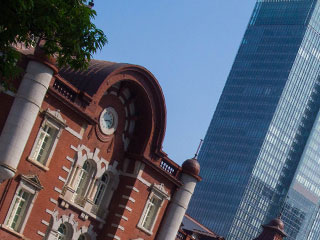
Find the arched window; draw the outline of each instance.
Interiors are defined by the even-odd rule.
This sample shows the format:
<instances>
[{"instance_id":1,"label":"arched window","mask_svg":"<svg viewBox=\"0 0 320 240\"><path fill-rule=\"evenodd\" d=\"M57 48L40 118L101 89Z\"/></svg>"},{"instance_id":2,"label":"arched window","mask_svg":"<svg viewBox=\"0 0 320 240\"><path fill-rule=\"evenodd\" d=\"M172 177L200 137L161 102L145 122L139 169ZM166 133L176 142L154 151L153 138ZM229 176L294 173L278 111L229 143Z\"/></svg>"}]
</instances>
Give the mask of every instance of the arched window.
<instances>
[{"instance_id":1,"label":"arched window","mask_svg":"<svg viewBox=\"0 0 320 240\"><path fill-rule=\"evenodd\" d=\"M58 229L58 235L57 239L60 240L67 240L68 232L67 233L67 228L65 224L61 224Z\"/></svg>"},{"instance_id":2,"label":"arched window","mask_svg":"<svg viewBox=\"0 0 320 240\"><path fill-rule=\"evenodd\" d=\"M68 223L61 223L59 226L59 227L57 231L57 240L71 240L73 235L73 231L72 226Z\"/></svg>"},{"instance_id":3,"label":"arched window","mask_svg":"<svg viewBox=\"0 0 320 240\"><path fill-rule=\"evenodd\" d=\"M105 194L109 180L109 176L105 173L106 174L103 174L99 180L97 190L94 199L94 204L99 206Z\"/></svg>"},{"instance_id":4,"label":"arched window","mask_svg":"<svg viewBox=\"0 0 320 240\"><path fill-rule=\"evenodd\" d=\"M88 160L84 162L84 163L77 179L76 186L75 184L76 193L75 202L80 205L83 205L84 203L85 197L90 184L90 182L95 171L95 166Z\"/></svg>"},{"instance_id":5,"label":"arched window","mask_svg":"<svg viewBox=\"0 0 320 240\"><path fill-rule=\"evenodd\" d=\"M83 234L81 234L78 239L79 240L87 240L86 236Z\"/></svg>"}]
</instances>

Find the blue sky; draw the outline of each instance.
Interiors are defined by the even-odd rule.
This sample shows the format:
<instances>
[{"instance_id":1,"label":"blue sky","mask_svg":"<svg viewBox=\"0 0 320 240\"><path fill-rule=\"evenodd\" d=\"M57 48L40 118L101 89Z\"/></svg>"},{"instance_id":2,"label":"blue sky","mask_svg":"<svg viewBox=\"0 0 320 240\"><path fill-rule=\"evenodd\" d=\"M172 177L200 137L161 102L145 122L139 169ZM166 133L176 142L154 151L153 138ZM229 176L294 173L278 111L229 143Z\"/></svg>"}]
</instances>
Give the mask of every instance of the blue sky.
<instances>
[{"instance_id":1,"label":"blue sky","mask_svg":"<svg viewBox=\"0 0 320 240\"><path fill-rule=\"evenodd\" d=\"M103 30L107 36L109 42L94 58L104 60L137 64L143 66L152 72L158 80L164 93L167 107L167 128L163 148L173 160L180 164L188 158L193 157L199 143L200 139L204 137L220 96L254 6L256 0L120 0L116 1L96 0L94 8L98 15L95 20L97 27Z\"/></svg>"}]
</instances>

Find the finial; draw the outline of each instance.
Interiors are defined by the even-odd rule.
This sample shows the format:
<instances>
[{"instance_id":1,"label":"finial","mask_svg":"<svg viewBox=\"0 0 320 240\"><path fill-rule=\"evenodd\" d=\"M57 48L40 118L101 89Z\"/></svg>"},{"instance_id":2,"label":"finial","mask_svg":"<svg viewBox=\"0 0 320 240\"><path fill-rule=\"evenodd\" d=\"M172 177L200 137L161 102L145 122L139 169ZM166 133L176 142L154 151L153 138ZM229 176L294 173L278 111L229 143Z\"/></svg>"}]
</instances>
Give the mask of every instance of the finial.
<instances>
[{"instance_id":1,"label":"finial","mask_svg":"<svg viewBox=\"0 0 320 240\"><path fill-rule=\"evenodd\" d=\"M198 154L200 149L203 142L203 139L200 139L200 142L194 157L194 159L197 159Z\"/></svg>"}]
</instances>

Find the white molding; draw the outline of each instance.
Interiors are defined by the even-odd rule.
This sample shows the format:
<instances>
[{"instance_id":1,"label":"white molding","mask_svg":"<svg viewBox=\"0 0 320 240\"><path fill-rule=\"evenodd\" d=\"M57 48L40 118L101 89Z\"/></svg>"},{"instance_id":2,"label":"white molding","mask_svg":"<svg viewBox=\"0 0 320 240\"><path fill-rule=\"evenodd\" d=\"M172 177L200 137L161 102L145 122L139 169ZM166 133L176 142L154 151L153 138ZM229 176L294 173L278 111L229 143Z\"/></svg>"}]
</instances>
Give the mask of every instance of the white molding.
<instances>
[{"instance_id":1,"label":"white molding","mask_svg":"<svg viewBox=\"0 0 320 240\"><path fill-rule=\"evenodd\" d=\"M122 198L126 199L134 203L135 203L136 200L129 196L123 195L122 194Z\"/></svg>"},{"instance_id":2,"label":"white molding","mask_svg":"<svg viewBox=\"0 0 320 240\"><path fill-rule=\"evenodd\" d=\"M22 175L21 179L19 183L18 187L15 192L14 196L7 213L4 221L4 225L7 226L11 215L15 210L13 209L15 200L16 201L17 196L21 189L22 190L29 193L31 195L32 195L29 199L25 204L28 204L24 216L19 224L20 225L17 233L22 234L23 234L25 227L31 213L31 211L33 207L38 195L37 186L32 184L32 186L30 182L27 182L28 178L30 180L27 176ZM35 176L37 182L38 178L39 177ZM12 229L12 231L16 232L16 231ZM41 185L39 181L40 187ZM11 229L10 227L7 228Z\"/></svg>"},{"instance_id":3,"label":"white molding","mask_svg":"<svg viewBox=\"0 0 320 240\"><path fill-rule=\"evenodd\" d=\"M62 169L68 173L70 172L70 169L64 166L62 166Z\"/></svg>"},{"instance_id":4,"label":"white molding","mask_svg":"<svg viewBox=\"0 0 320 240\"><path fill-rule=\"evenodd\" d=\"M158 184L154 183L152 185L152 191L156 192L156 193L160 194L168 200L170 200L170 197L168 191L166 191L163 183Z\"/></svg>"},{"instance_id":5,"label":"white molding","mask_svg":"<svg viewBox=\"0 0 320 240\"><path fill-rule=\"evenodd\" d=\"M47 116L51 117L52 119L64 128L65 126L66 128L66 120L62 118L61 111L59 109L53 110L52 110L48 108L47 108L45 112Z\"/></svg>"},{"instance_id":6,"label":"white molding","mask_svg":"<svg viewBox=\"0 0 320 240\"><path fill-rule=\"evenodd\" d=\"M61 194L62 192L62 190L56 187L54 187L54 190L57 192Z\"/></svg>"},{"instance_id":7,"label":"white molding","mask_svg":"<svg viewBox=\"0 0 320 240\"><path fill-rule=\"evenodd\" d=\"M126 229L123 227L123 226L115 224L111 224L111 226L119 229L123 231Z\"/></svg>"},{"instance_id":8,"label":"white molding","mask_svg":"<svg viewBox=\"0 0 320 240\"><path fill-rule=\"evenodd\" d=\"M129 211L130 212L132 212L132 209L129 207L121 204L117 205L121 208L123 208Z\"/></svg>"},{"instance_id":9,"label":"white molding","mask_svg":"<svg viewBox=\"0 0 320 240\"><path fill-rule=\"evenodd\" d=\"M51 215L53 214L53 211L52 211L48 209L44 210L47 211L45 212Z\"/></svg>"},{"instance_id":10,"label":"white molding","mask_svg":"<svg viewBox=\"0 0 320 240\"><path fill-rule=\"evenodd\" d=\"M139 193L139 191L136 187L128 185L126 185L126 188L132 189L133 190L138 193Z\"/></svg>"},{"instance_id":11,"label":"white molding","mask_svg":"<svg viewBox=\"0 0 320 240\"><path fill-rule=\"evenodd\" d=\"M122 215L116 213L115 216L120 218L126 221L128 221L128 218Z\"/></svg>"},{"instance_id":12,"label":"white molding","mask_svg":"<svg viewBox=\"0 0 320 240\"><path fill-rule=\"evenodd\" d=\"M50 202L55 203L53 204L58 204L58 201L52 198L50 198Z\"/></svg>"},{"instance_id":13,"label":"white molding","mask_svg":"<svg viewBox=\"0 0 320 240\"><path fill-rule=\"evenodd\" d=\"M49 226L49 223L47 221L43 220L41 220L41 223L47 226Z\"/></svg>"},{"instance_id":14,"label":"white molding","mask_svg":"<svg viewBox=\"0 0 320 240\"><path fill-rule=\"evenodd\" d=\"M121 240L121 238L115 235L113 235L109 233L108 232L107 236L113 238L117 240Z\"/></svg>"},{"instance_id":15,"label":"white molding","mask_svg":"<svg viewBox=\"0 0 320 240\"><path fill-rule=\"evenodd\" d=\"M45 237L45 233L42 232L38 230L37 233L39 235L43 237Z\"/></svg>"},{"instance_id":16,"label":"white molding","mask_svg":"<svg viewBox=\"0 0 320 240\"><path fill-rule=\"evenodd\" d=\"M86 210L82 207L67 199L60 195L59 198L61 199L68 204L81 211L85 213L89 216L97 221L101 222L102 224L106 224L105 220L96 215L95 215L92 213Z\"/></svg>"},{"instance_id":17,"label":"white molding","mask_svg":"<svg viewBox=\"0 0 320 240\"><path fill-rule=\"evenodd\" d=\"M77 152L78 152L78 148L74 147L76 146L70 145L70 148Z\"/></svg>"},{"instance_id":18,"label":"white molding","mask_svg":"<svg viewBox=\"0 0 320 240\"><path fill-rule=\"evenodd\" d=\"M63 182L65 183L66 181L67 180L62 177L60 176L59 175L58 179Z\"/></svg>"},{"instance_id":19,"label":"white molding","mask_svg":"<svg viewBox=\"0 0 320 240\"><path fill-rule=\"evenodd\" d=\"M68 156L66 156L66 159L72 163L74 162L74 159Z\"/></svg>"},{"instance_id":20,"label":"white molding","mask_svg":"<svg viewBox=\"0 0 320 240\"><path fill-rule=\"evenodd\" d=\"M120 175L130 177L136 179L137 179L144 184L149 187L151 186L151 183L149 182L145 179L138 175L128 173L120 172Z\"/></svg>"},{"instance_id":21,"label":"white molding","mask_svg":"<svg viewBox=\"0 0 320 240\"><path fill-rule=\"evenodd\" d=\"M79 133L72 129L73 128L67 127L66 126L65 130L74 136L81 140L82 140L82 137L81 132Z\"/></svg>"},{"instance_id":22,"label":"white molding","mask_svg":"<svg viewBox=\"0 0 320 240\"><path fill-rule=\"evenodd\" d=\"M146 180L140 176L138 176L137 179L144 184L149 187L151 186L151 183Z\"/></svg>"}]
</instances>

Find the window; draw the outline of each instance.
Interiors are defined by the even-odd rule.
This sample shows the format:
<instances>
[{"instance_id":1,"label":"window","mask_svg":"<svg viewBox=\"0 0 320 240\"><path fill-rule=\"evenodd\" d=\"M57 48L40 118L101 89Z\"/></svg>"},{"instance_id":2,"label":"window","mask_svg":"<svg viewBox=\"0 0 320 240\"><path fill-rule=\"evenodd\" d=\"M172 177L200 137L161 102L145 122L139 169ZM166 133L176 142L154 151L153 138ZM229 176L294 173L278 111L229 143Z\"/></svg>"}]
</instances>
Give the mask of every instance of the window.
<instances>
[{"instance_id":1,"label":"window","mask_svg":"<svg viewBox=\"0 0 320 240\"><path fill-rule=\"evenodd\" d=\"M49 154L58 133L59 129L48 123L41 127L37 139L35 143L34 149L31 156L32 159L37 161L41 163L42 165L46 165L46 162L48 158Z\"/></svg>"},{"instance_id":2,"label":"window","mask_svg":"<svg viewBox=\"0 0 320 240\"><path fill-rule=\"evenodd\" d=\"M66 240L67 238L67 228L65 224L61 224L58 229L58 234L57 239L60 240Z\"/></svg>"},{"instance_id":3,"label":"window","mask_svg":"<svg viewBox=\"0 0 320 240\"><path fill-rule=\"evenodd\" d=\"M83 234L81 234L78 239L79 240L87 240L86 236Z\"/></svg>"},{"instance_id":4,"label":"window","mask_svg":"<svg viewBox=\"0 0 320 240\"><path fill-rule=\"evenodd\" d=\"M69 223L61 223L58 228L57 233L57 238L55 239L60 240L71 240L73 236L73 232L72 227Z\"/></svg>"},{"instance_id":5,"label":"window","mask_svg":"<svg viewBox=\"0 0 320 240\"><path fill-rule=\"evenodd\" d=\"M30 200L32 199L32 194L24 190L20 189L17 196L15 196L15 198L13 202L14 203L12 208L6 225L10 228L17 232L20 232L23 221L25 218L27 211L28 208L30 204Z\"/></svg>"},{"instance_id":6,"label":"window","mask_svg":"<svg viewBox=\"0 0 320 240\"><path fill-rule=\"evenodd\" d=\"M94 204L99 206L103 198L106 191L109 180L109 178L107 174L103 174L98 183L98 187L94 198Z\"/></svg>"},{"instance_id":7,"label":"window","mask_svg":"<svg viewBox=\"0 0 320 240\"><path fill-rule=\"evenodd\" d=\"M5 227L6 227L17 232L22 233L24 229L27 219L31 211L37 193L42 187L37 176L31 175L26 176L21 174L21 180L13 199L7 215L5 221Z\"/></svg>"},{"instance_id":8,"label":"window","mask_svg":"<svg viewBox=\"0 0 320 240\"><path fill-rule=\"evenodd\" d=\"M80 218L84 220L88 219L88 217L94 215L98 221L104 222L104 220L109 211L108 208L112 198L113 194L119 183L119 172L115 169L119 162L113 161L114 167L103 159L99 159L97 156L98 154L94 152L90 152L90 149L83 145L80 145L78 149L77 159L75 159L72 171L70 171L66 185L64 187L60 197L63 201L60 204L68 209L69 204L82 211ZM100 151L97 147L95 151L99 152ZM87 235L84 236L88 239Z\"/></svg>"},{"instance_id":9,"label":"window","mask_svg":"<svg viewBox=\"0 0 320 240\"><path fill-rule=\"evenodd\" d=\"M61 115L59 110L55 111L52 111L48 108L45 112L45 117L36 139L32 150L30 155L29 160L41 167L45 167L49 165L51 155L52 155L58 140L62 128L66 127L65 122Z\"/></svg>"},{"instance_id":10,"label":"window","mask_svg":"<svg viewBox=\"0 0 320 240\"><path fill-rule=\"evenodd\" d=\"M159 185L155 184L154 183L151 187L151 192L149 196L144 209L141 217L137 226L149 234L153 234L152 231L156 222L158 215L162 205L163 205L165 199L169 199L168 193L165 191L163 183Z\"/></svg>"},{"instance_id":11,"label":"window","mask_svg":"<svg viewBox=\"0 0 320 240\"><path fill-rule=\"evenodd\" d=\"M95 168L94 164L87 160L86 160L83 165L78 176L77 181L75 187L76 191L75 192L74 202L80 205L80 206L84 206L85 202L85 197L87 192L90 185L90 183L95 172Z\"/></svg>"},{"instance_id":12,"label":"window","mask_svg":"<svg viewBox=\"0 0 320 240\"><path fill-rule=\"evenodd\" d=\"M161 206L162 200L158 196L154 195L150 198L152 199L148 199L145 209L145 212L141 223L142 227L150 231L151 231L152 228L156 218L158 212Z\"/></svg>"}]
</instances>

